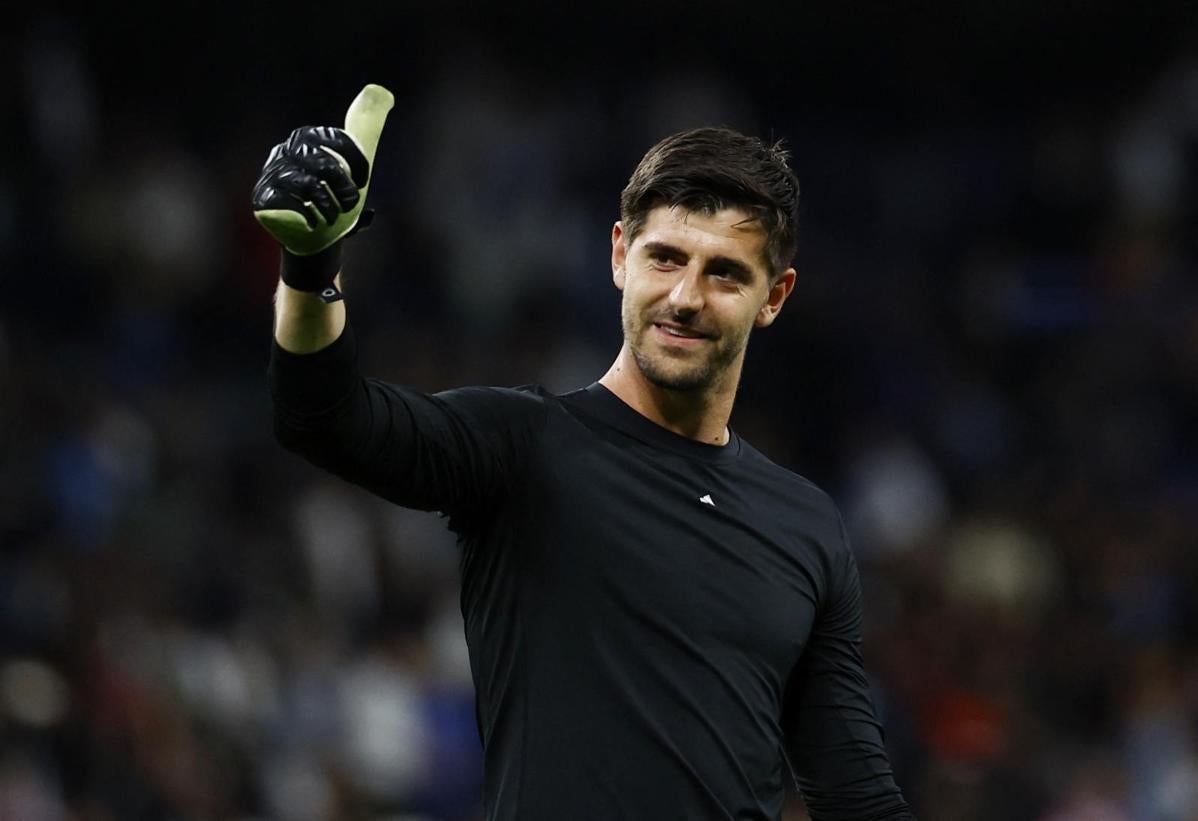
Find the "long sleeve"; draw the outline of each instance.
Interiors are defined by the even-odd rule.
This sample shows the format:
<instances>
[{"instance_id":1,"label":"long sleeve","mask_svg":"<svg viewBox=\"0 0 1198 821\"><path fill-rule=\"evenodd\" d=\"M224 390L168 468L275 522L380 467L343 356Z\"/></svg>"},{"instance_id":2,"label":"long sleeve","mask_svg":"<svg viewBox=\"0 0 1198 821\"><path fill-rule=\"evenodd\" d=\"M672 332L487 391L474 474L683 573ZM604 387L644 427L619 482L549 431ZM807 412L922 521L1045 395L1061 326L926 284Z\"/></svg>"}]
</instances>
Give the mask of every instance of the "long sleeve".
<instances>
[{"instance_id":1,"label":"long sleeve","mask_svg":"<svg viewBox=\"0 0 1198 821\"><path fill-rule=\"evenodd\" d=\"M335 343L313 354L298 355L285 350L272 340L268 378L274 409L275 437L284 447L320 467L405 507L443 512L459 523L491 510L514 481L535 442L548 411L541 395L532 390L474 387L428 394L362 376L359 371L357 340L349 323Z\"/></svg>"},{"instance_id":2,"label":"long sleeve","mask_svg":"<svg viewBox=\"0 0 1198 821\"><path fill-rule=\"evenodd\" d=\"M837 552L829 587L829 598L822 609L808 643L788 685L783 715L788 755L808 809L814 821L909 821L914 818L895 781L883 742L883 730L874 709L860 651L862 612L860 579L853 554L845 547Z\"/></svg>"}]
</instances>

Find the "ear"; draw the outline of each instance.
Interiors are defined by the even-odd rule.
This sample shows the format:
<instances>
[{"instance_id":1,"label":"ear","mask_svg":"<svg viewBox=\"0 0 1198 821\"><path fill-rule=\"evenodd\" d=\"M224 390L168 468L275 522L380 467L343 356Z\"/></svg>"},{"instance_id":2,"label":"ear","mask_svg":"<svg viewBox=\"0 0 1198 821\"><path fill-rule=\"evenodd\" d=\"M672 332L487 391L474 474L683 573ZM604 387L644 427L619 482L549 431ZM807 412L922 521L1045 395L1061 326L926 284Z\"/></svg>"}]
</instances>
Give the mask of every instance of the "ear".
<instances>
[{"instance_id":1,"label":"ear","mask_svg":"<svg viewBox=\"0 0 1198 821\"><path fill-rule=\"evenodd\" d=\"M612 231L612 252L611 259L613 282L618 290L623 291L625 280L626 247L621 221L615 221Z\"/></svg>"},{"instance_id":2,"label":"ear","mask_svg":"<svg viewBox=\"0 0 1198 821\"><path fill-rule=\"evenodd\" d=\"M767 327L772 323L780 311L783 304L793 289L796 278L796 272L794 268L789 268L782 274L772 286L765 302L754 321L757 327Z\"/></svg>"}]
</instances>

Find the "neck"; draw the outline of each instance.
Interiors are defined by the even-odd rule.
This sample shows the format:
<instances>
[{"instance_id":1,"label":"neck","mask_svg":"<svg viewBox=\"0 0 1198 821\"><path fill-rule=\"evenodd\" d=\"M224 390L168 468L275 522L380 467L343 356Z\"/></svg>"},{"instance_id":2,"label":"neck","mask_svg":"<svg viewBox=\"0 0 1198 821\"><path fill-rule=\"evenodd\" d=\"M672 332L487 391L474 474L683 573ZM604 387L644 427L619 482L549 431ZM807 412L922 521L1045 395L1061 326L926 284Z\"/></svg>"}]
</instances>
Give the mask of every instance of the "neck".
<instances>
[{"instance_id":1,"label":"neck","mask_svg":"<svg viewBox=\"0 0 1198 821\"><path fill-rule=\"evenodd\" d=\"M680 435L708 444L721 446L727 444L730 436L727 426L732 410L741 367L739 360L714 384L708 388L694 391L676 391L661 387L649 381L640 369L626 343L610 368L598 382L639 413L664 428Z\"/></svg>"}]
</instances>

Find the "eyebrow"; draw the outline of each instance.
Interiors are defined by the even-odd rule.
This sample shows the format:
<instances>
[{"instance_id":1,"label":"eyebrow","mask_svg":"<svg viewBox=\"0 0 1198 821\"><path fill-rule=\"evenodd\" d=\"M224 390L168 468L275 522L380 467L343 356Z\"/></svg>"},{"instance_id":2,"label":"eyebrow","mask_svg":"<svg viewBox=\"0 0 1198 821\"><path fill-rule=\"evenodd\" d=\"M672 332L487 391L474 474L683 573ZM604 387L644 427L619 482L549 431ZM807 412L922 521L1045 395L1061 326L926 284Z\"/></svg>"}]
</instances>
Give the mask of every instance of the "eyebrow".
<instances>
[{"instance_id":1,"label":"eyebrow","mask_svg":"<svg viewBox=\"0 0 1198 821\"><path fill-rule=\"evenodd\" d=\"M705 267L705 272L716 268L736 274L746 281L751 281L755 275L751 268L739 260L725 256L714 256ZM644 244L644 248L651 253L659 253L674 258L684 260L689 258L687 253L681 249L668 243L657 241L649 241Z\"/></svg>"}]
</instances>

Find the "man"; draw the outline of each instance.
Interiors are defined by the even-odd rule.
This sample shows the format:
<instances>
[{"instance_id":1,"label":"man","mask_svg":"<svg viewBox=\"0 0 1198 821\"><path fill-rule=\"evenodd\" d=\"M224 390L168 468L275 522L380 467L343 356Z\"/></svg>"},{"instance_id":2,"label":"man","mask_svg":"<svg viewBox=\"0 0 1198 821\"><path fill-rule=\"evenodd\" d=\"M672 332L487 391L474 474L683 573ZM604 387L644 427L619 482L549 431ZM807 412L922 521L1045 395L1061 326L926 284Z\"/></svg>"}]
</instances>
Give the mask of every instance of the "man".
<instances>
[{"instance_id":1,"label":"man","mask_svg":"<svg viewBox=\"0 0 1198 821\"><path fill-rule=\"evenodd\" d=\"M484 806L487 819L554 820L780 819L789 766L814 819L911 819L910 811L893 779L859 655L861 612L859 579L840 516L828 496L804 479L770 462L728 427L750 331L773 323L794 286L798 186L781 150L727 129L704 128L668 137L648 152L625 187L611 240L612 281L622 293L623 345L609 371L592 385L558 396L539 388L461 388L430 395L360 376L355 337L339 292L340 245L358 222L382 117L354 136L355 107L347 129L300 129L273 151L253 196L256 213L283 245L270 373L278 440L306 459L401 505L446 513L462 549L462 600L485 762Z\"/></svg>"}]
</instances>

